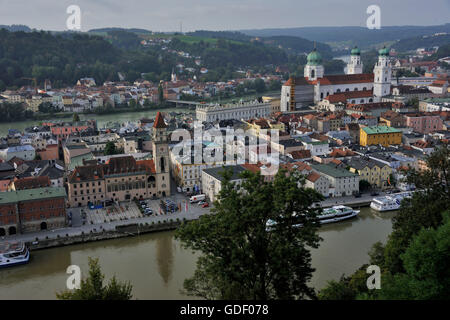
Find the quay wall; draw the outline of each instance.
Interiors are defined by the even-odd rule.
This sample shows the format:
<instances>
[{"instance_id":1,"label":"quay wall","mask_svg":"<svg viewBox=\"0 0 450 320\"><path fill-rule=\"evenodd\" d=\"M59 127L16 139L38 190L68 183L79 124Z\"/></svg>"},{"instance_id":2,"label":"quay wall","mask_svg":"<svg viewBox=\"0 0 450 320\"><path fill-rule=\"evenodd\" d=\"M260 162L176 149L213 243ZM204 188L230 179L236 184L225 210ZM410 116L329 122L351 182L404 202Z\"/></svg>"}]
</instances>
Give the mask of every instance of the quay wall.
<instances>
[{"instance_id":1,"label":"quay wall","mask_svg":"<svg viewBox=\"0 0 450 320\"><path fill-rule=\"evenodd\" d=\"M135 223L117 226L115 230L107 231L103 229L88 233L83 232L78 235L56 236L48 237L50 236L39 237L34 241L26 243L30 250L31 251L77 244L125 237L136 236L143 234L155 232L173 230L179 227L184 222L178 219L177 220L167 221L164 222L151 224Z\"/></svg>"}]
</instances>

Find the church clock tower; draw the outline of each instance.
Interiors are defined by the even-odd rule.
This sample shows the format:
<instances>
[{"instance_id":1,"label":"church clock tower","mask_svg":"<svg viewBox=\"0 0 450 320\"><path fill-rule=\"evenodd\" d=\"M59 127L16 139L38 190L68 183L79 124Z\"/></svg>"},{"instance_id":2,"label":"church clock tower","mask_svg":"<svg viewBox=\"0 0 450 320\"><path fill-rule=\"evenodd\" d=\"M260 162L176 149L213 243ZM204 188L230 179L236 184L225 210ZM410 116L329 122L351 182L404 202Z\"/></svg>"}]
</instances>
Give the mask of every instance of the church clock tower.
<instances>
[{"instance_id":1,"label":"church clock tower","mask_svg":"<svg viewBox=\"0 0 450 320\"><path fill-rule=\"evenodd\" d=\"M379 58L374 68L374 83L373 92L376 102L380 102L382 97L390 94L391 80L391 75L392 71L390 62L389 57L389 50L385 47L379 51Z\"/></svg>"},{"instance_id":2,"label":"church clock tower","mask_svg":"<svg viewBox=\"0 0 450 320\"><path fill-rule=\"evenodd\" d=\"M170 185L169 162L168 135L167 130L167 126L164 121L162 114L158 111L153 125L152 140L153 155L153 159L155 166L156 176L156 180L158 195L163 197L170 196Z\"/></svg>"}]
</instances>

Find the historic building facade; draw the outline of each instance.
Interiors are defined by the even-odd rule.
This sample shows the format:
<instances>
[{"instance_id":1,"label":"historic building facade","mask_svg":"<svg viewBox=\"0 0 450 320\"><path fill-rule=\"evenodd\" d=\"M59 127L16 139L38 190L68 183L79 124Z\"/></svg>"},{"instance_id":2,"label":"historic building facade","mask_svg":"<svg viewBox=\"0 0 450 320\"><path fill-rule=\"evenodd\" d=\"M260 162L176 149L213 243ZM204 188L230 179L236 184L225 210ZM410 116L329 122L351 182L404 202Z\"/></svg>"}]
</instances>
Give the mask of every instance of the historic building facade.
<instances>
[{"instance_id":1,"label":"historic building facade","mask_svg":"<svg viewBox=\"0 0 450 320\"><path fill-rule=\"evenodd\" d=\"M304 74L303 78L291 78L282 86L281 95L281 111L294 111L298 100L301 106L308 102L310 91L309 85L313 87L313 102L317 103L330 96L343 93L362 92L354 97L343 97L344 102L348 100L361 103L366 103L379 102L383 96L390 96L391 78L392 69L389 57L389 50L386 48L379 50L379 56L378 61L374 68L373 73L363 73L363 66L360 55L360 50L355 47L351 52L350 61L347 66L347 74L331 75L325 75L325 71L322 63L322 58L319 52L315 48L307 57L307 63L304 69Z\"/></svg>"},{"instance_id":2,"label":"historic building facade","mask_svg":"<svg viewBox=\"0 0 450 320\"><path fill-rule=\"evenodd\" d=\"M84 165L76 167L70 175L68 179L68 199L70 207L85 206L90 204L97 205L102 204L106 201L120 202L135 199L155 198L164 197L170 195L169 157L168 148L168 140L167 127L161 114L158 112L152 129L153 141L153 159L149 160L137 160L132 156L126 155L119 157L113 157L104 163L99 163L95 160L86 161Z\"/></svg>"}]
</instances>

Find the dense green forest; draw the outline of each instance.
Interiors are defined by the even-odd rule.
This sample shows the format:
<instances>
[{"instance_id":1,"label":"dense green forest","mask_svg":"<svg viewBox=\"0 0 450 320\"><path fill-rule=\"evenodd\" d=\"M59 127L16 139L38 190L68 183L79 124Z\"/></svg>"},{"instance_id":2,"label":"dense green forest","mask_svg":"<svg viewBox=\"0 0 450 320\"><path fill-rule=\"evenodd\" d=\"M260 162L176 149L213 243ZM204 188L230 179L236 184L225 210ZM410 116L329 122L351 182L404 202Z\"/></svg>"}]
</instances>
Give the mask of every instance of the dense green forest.
<instances>
[{"instance_id":1,"label":"dense green forest","mask_svg":"<svg viewBox=\"0 0 450 320\"><path fill-rule=\"evenodd\" d=\"M286 65L292 73L307 62L303 54L291 53L277 46L282 43L285 47L292 47L297 51L311 51L314 44L310 41L293 37L275 37L266 44L261 41L249 41L243 34L228 32L208 32L204 34L196 31L196 37L169 35L171 41L167 46L172 50L188 52L191 58L186 58L162 49L163 44L145 48L139 45L142 38L137 33L117 28L108 28L92 31L100 34L67 32L55 33L42 31L24 32L10 32L5 29L0 30L0 90L15 88L33 83L30 78L36 78L38 84L42 84L48 78L56 88L75 84L77 80L83 77L93 77L99 85L106 81L119 81L119 72L124 75L129 82L142 77L152 81L168 80L176 64L182 63L187 67L196 68L195 74L200 81L224 81L240 76L235 72L239 69L251 69L255 72L273 72L278 65ZM208 74L200 74L193 57L201 57L203 67L208 69ZM323 49L325 56L329 56L330 48L326 45L318 44L319 49ZM342 66L332 61L329 68L338 72ZM215 35L216 38L200 37Z\"/></svg>"},{"instance_id":2,"label":"dense green forest","mask_svg":"<svg viewBox=\"0 0 450 320\"><path fill-rule=\"evenodd\" d=\"M130 37L134 39L134 34L123 35L120 31L114 31L108 36L112 37L109 42L102 37L77 33L64 33L53 35L48 32L12 32L2 29L0 33L0 90L10 87L15 87L30 84L30 80L25 78L36 78L38 83L42 83L45 79L50 79L54 87L58 87L75 84L78 79L84 77L93 77L98 84L108 80L115 81L119 80L118 71L126 75L127 80L134 80L141 77L141 73L153 72L162 78L168 78L175 61L171 55L150 50L124 50L120 47L129 47Z\"/></svg>"}]
</instances>

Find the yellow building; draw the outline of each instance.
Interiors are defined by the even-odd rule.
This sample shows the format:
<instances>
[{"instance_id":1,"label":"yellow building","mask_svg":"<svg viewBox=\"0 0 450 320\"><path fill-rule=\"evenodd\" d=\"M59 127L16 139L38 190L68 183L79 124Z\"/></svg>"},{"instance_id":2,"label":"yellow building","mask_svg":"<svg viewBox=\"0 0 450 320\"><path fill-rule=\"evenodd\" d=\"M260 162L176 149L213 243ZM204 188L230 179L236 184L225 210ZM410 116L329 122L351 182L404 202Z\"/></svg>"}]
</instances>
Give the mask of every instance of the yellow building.
<instances>
[{"instance_id":1,"label":"yellow building","mask_svg":"<svg viewBox=\"0 0 450 320\"><path fill-rule=\"evenodd\" d=\"M251 130L251 131L255 136L259 137L260 134L262 129L268 130L268 131L272 129L274 130L278 130L281 132L285 131L285 127L284 123L265 119L254 119L246 122L247 124L247 130Z\"/></svg>"},{"instance_id":2,"label":"yellow building","mask_svg":"<svg viewBox=\"0 0 450 320\"><path fill-rule=\"evenodd\" d=\"M384 146L394 145L402 143L402 131L388 126L368 126L360 128L360 146L376 145L380 144Z\"/></svg>"},{"instance_id":3,"label":"yellow building","mask_svg":"<svg viewBox=\"0 0 450 320\"><path fill-rule=\"evenodd\" d=\"M353 173L357 173L360 177L360 181L365 180L369 182L372 186L376 186L383 189L390 186L389 176L390 176L392 172L392 168L388 165L378 161L372 159L360 158L352 158L347 164L349 167L349 171Z\"/></svg>"}]
</instances>

